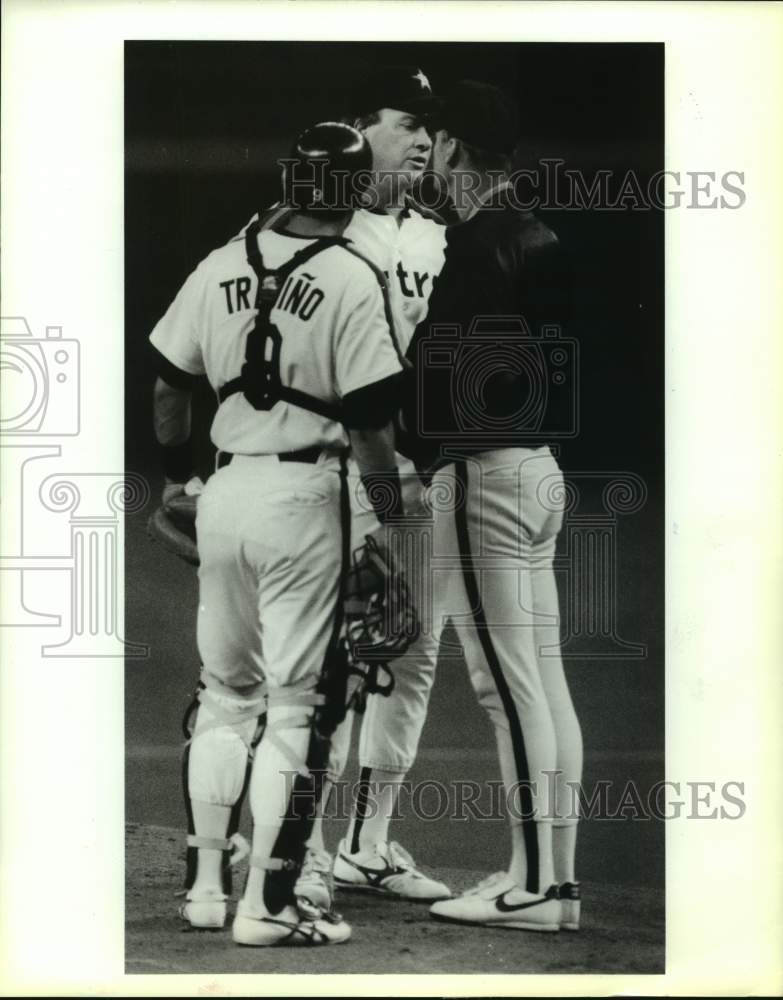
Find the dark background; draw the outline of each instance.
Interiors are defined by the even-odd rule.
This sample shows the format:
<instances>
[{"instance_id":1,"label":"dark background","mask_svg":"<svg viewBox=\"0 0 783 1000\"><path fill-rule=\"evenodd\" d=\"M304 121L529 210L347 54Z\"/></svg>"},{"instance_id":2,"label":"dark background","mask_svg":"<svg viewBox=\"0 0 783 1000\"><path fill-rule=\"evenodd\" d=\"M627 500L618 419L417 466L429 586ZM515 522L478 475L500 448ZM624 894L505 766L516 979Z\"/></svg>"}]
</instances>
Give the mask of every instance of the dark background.
<instances>
[{"instance_id":1,"label":"dark background","mask_svg":"<svg viewBox=\"0 0 783 1000\"><path fill-rule=\"evenodd\" d=\"M517 99L522 125L517 164L531 168L542 158L563 158L565 168L583 170L588 180L600 169L613 170L615 190L628 169L634 169L644 189L648 176L663 167L663 45L621 44L130 42L126 44L126 296L127 459L130 467L145 470L153 450L150 411L151 372L145 341L187 275L206 254L239 231L256 209L278 199L278 157L285 155L295 134L308 125L348 110L347 94L365 68L383 62L421 65L436 93L454 80L467 75L499 84ZM562 463L566 468L630 469L643 475L653 491L661 485L663 464L663 213L659 211L544 211L539 213L560 238L575 264L574 319L567 333L580 341L582 399L579 438L563 446Z\"/></svg>"},{"instance_id":2,"label":"dark background","mask_svg":"<svg viewBox=\"0 0 783 1000\"><path fill-rule=\"evenodd\" d=\"M154 376L146 339L187 275L206 254L239 231L257 208L278 198L278 159L301 128L342 112L346 86L363 66L384 62L421 65L436 92L454 79L469 76L499 83L518 99L523 127L518 164L533 167L540 158L563 158L568 169L611 170L617 182L632 168L644 189L648 176L663 168L663 45L642 44L504 44L130 42L126 44L126 468L150 478L154 505L161 478L152 429L151 389ZM575 263L573 322L567 333L580 341L580 436L561 447L564 472L628 471L644 477L649 498L640 512L617 519L617 628L623 639L647 646L644 659L590 659L573 648L565 666L585 736L587 793L598 778L615 781L614 803L626 781L634 781L642 793L663 776L664 722L664 377L664 221L662 211L541 211ZM127 819L178 828L184 823L179 788L179 720L199 671L194 629L198 590L194 572L152 546L143 532L149 508L126 521L126 639L150 644L149 658L129 663L126 683ZM498 777L492 729L472 696L461 659L441 659L413 780L473 777L481 781ZM584 823L578 855L583 877L609 884L663 886L663 823ZM444 820L436 826L405 819L396 836L426 865L459 863L483 873L505 863L506 833L501 827L490 832ZM208 428L213 404L208 390L199 395L194 435L201 444L201 474L209 472Z\"/></svg>"}]
</instances>

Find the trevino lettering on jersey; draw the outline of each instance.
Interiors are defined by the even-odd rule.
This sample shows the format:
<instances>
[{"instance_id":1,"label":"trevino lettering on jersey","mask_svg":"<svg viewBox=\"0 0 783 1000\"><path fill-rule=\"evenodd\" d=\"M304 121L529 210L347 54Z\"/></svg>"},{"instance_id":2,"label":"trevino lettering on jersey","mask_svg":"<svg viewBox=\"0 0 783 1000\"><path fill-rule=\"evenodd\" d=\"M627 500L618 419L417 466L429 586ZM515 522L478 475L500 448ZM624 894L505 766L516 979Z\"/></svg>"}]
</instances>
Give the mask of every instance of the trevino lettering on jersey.
<instances>
[{"instance_id":1,"label":"trevino lettering on jersey","mask_svg":"<svg viewBox=\"0 0 783 1000\"><path fill-rule=\"evenodd\" d=\"M312 284L317 278L313 275L303 271L289 275L277 298L276 307L290 313L305 321L310 320L324 299L324 292ZM250 292L254 280L246 276L242 276L220 282L219 286L224 290L226 307L228 314L257 307L255 303L251 303Z\"/></svg>"}]
</instances>

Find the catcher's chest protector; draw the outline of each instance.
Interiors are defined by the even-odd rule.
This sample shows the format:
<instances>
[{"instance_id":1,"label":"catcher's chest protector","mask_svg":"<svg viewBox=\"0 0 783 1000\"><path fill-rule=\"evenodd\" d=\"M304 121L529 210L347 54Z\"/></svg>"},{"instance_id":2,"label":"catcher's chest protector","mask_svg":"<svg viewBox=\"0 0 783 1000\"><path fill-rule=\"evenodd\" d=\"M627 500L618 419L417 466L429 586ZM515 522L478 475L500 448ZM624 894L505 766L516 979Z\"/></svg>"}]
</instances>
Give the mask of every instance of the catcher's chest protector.
<instances>
[{"instance_id":1,"label":"catcher's chest protector","mask_svg":"<svg viewBox=\"0 0 783 1000\"><path fill-rule=\"evenodd\" d=\"M248 227L245 237L247 259L258 279L255 307L258 311L253 330L247 335L245 360L240 376L231 380L221 387L218 394L221 403L233 393L242 392L254 409L268 411L279 401L284 401L336 421L341 422L341 409L339 405L327 402L305 392L283 385L280 378L280 351L282 340L280 332L271 320L271 312L294 270L311 258L332 246L345 246L347 242L343 237L319 238L298 252L278 269L267 269L257 243L261 225L257 220Z\"/></svg>"}]
</instances>

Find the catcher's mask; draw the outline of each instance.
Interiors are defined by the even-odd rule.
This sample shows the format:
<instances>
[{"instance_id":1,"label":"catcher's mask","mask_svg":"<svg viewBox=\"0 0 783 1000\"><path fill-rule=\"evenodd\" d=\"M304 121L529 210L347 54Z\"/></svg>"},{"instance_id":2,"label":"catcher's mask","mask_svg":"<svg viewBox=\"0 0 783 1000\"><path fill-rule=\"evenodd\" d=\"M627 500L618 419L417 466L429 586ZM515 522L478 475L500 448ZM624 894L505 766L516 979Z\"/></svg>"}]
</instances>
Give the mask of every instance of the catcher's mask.
<instances>
[{"instance_id":1,"label":"catcher's mask","mask_svg":"<svg viewBox=\"0 0 783 1000\"><path fill-rule=\"evenodd\" d=\"M354 552L344 589L344 617L346 629L346 640L352 661L369 665L386 664L404 653L420 634L420 624L406 581L396 567L389 551L368 534L363 545Z\"/></svg>"}]
</instances>

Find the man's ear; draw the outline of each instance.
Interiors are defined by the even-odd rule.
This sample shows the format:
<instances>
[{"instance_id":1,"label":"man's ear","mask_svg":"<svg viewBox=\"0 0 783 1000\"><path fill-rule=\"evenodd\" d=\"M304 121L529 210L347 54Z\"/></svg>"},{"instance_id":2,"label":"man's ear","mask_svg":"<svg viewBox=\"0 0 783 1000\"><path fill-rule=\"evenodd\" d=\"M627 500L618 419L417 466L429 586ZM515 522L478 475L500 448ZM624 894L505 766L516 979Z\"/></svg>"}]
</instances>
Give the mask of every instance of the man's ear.
<instances>
[{"instance_id":1,"label":"man's ear","mask_svg":"<svg viewBox=\"0 0 783 1000\"><path fill-rule=\"evenodd\" d=\"M450 135L446 141L446 149L445 151L447 164L451 167L455 167L461 158L462 149L460 140Z\"/></svg>"}]
</instances>

